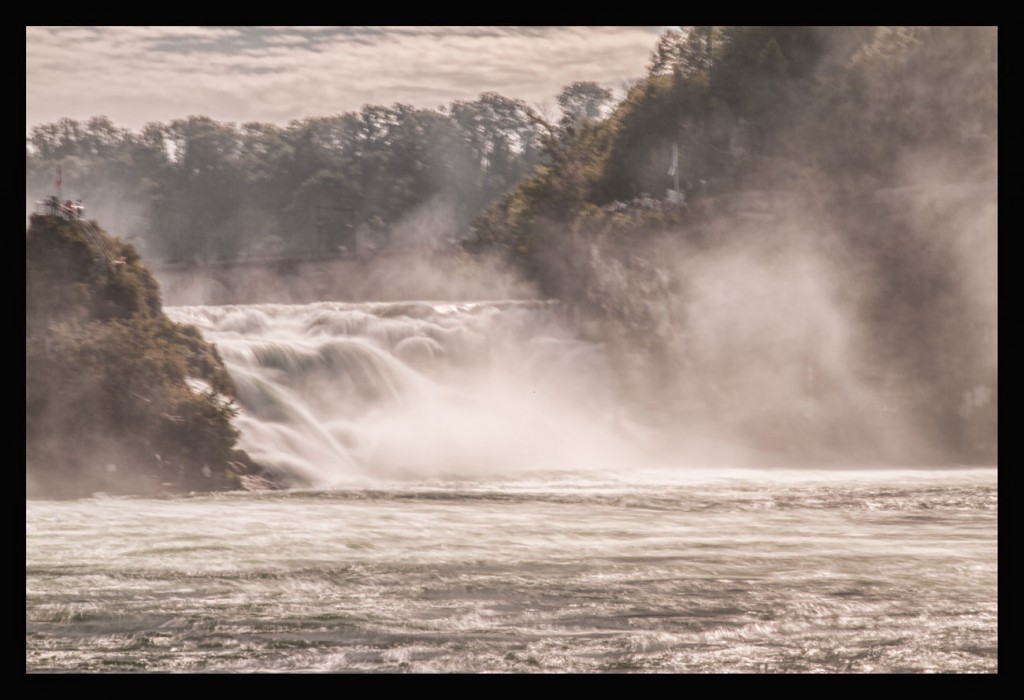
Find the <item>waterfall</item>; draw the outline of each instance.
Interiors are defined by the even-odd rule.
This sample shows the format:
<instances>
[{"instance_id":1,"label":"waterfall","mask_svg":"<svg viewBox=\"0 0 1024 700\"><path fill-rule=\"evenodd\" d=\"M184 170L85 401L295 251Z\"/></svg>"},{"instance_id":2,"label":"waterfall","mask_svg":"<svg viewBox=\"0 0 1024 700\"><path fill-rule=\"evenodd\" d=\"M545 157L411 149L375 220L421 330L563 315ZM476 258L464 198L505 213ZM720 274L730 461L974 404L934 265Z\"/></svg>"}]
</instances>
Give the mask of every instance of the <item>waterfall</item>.
<instances>
[{"instance_id":1,"label":"waterfall","mask_svg":"<svg viewBox=\"0 0 1024 700\"><path fill-rule=\"evenodd\" d=\"M603 345L574 338L563 323L558 304L548 300L462 303L413 302L171 307L167 312L176 320L196 325L218 348L236 384L241 447L260 463L282 474L298 486L326 487L382 478L479 478L538 471L609 468L638 456L628 436L632 425Z\"/></svg>"}]
</instances>

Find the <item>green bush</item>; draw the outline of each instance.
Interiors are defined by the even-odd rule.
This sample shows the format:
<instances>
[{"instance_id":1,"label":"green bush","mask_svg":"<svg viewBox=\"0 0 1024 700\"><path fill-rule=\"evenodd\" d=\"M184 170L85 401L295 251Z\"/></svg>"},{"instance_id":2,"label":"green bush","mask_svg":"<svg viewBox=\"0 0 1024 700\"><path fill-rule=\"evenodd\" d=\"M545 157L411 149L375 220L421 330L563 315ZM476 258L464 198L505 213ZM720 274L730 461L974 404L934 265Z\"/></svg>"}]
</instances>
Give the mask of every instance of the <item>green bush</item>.
<instances>
[{"instance_id":1,"label":"green bush","mask_svg":"<svg viewBox=\"0 0 1024 700\"><path fill-rule=\"evenodd\" d=\"M95 490L132 493L171 488L208 489L232 487L237 483L225 477L231 460L238 460L234 447L238 434L231 422L237 413L232 382L214 345L206 343L195 327L175 323L163 315L158 285L131 246L97 229L98 240L86 234L85 223L48 216L33 216L27 235L26 462L29 489L41 495L77 495ZM103 251L118 257L106 258Z\"/></svg>"}]
</instances>

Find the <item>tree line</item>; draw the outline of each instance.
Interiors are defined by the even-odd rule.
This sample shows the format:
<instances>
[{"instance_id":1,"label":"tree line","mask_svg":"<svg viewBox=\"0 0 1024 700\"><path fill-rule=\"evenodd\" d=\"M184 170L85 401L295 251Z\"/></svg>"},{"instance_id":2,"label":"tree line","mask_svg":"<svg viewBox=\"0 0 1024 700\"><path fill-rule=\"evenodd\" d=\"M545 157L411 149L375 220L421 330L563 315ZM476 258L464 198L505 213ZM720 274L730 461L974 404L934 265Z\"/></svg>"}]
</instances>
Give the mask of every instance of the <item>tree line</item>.
<instances>
[{"instance_id":1,"label":"tree line","mask_svg":"<svg viewBox=\"0 0 1024 700\"><path fill-rule=\"evenodd\" d=\"M446 238L458 239L480 212L534 169L541 156L545 119L525 102L488 91L475 100L460 100L435 110L405 105L367 105L358 111L294 121L286 126L254 122L239 125L196 116L148 124L139 132L119 127L102 115L83 121L66 118L31 128L26 147L27 194L37 201L53 193L59 166L66 191L84 200L91 213L137 244L150 259L189 260L264 252L307 251L314 245L317 207L352 208L354 225L365 242L386 246L391 227L425 207L444 207ZM593 83L573 83L559 97L564 119L595 116L611 98L611 92Z\"/></svg>"}]
</instances>

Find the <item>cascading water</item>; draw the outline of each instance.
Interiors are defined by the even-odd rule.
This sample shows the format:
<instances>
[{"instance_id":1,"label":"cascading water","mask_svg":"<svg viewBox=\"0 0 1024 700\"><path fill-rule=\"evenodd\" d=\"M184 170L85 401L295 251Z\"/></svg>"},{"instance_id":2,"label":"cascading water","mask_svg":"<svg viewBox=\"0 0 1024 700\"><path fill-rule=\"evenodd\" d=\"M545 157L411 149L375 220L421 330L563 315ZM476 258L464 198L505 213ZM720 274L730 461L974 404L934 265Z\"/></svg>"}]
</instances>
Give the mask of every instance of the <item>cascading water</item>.
<instances>
[{"instance_id":1,"label":"cascading water","mask_svg":"<svg viewBox=\"0 0 1024 700\"><path fill-rule=\"evenodd\" d=\"M614 348L574 338L555 302L470 303L333 303L170 308L174 319L195 324L217 345L237 385L241 448L300 488L149 498L94 497L67 501L28 501L26 520L26 664L28 672L135 672L370 671L399 672L997 672L996 469L727 468L671 434L685 422L636 402Z\"/></svg>"},{"instance_id":2,"label":"cascading water","mask_svg":"<svg viewBox=\"0 0 1024 700\"><path fill-rule=\"evenodd\" d=\"M382 478L456 478L609 467L638 458L638 447L628 436L641 429L632 422L602 345L575 339L565 331L556 302L510 301L470 303L322 303L301 306L269 305L170 308L169 313L177 320L198 325L207 339L216 343L235 381L241 413L236 423L241 431L240 445L258 462L277 471L300 487L330 487Z\"/></svg>"}]
</instances>

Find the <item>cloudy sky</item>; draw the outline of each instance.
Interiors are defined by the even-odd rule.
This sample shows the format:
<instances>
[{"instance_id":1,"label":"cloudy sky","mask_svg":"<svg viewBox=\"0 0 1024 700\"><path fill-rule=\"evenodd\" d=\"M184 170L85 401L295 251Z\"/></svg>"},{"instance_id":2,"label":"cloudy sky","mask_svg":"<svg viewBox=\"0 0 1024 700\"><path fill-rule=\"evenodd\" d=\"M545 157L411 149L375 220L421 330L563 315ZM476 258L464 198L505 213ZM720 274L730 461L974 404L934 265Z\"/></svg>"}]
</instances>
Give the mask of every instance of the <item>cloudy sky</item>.
<instances>
[{"instance_id":1,"label":"cloudy sky","mask_svg":"<svg viewBox=\"0 0 1024 700\"><path fill-rule=\"evenodd\" d=\"M139 131L146 122L164 122L194 114L230 122L260 121L281 124L308 116L322 116L360 109L361 105L403 103L433 109L457 99L473 99L486 90L521 99L534 106L552 106L559 89L573 80L593 80L620 93L624 83L641 76L662 27L413 27L214 27L210 26L48 27L26 27L27 128L66 117L82 120L105 114L117 125Z\"/></svg>"}]
</instances>

